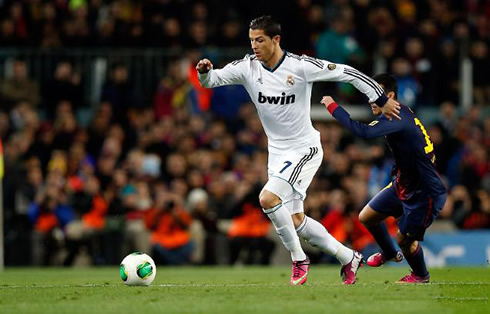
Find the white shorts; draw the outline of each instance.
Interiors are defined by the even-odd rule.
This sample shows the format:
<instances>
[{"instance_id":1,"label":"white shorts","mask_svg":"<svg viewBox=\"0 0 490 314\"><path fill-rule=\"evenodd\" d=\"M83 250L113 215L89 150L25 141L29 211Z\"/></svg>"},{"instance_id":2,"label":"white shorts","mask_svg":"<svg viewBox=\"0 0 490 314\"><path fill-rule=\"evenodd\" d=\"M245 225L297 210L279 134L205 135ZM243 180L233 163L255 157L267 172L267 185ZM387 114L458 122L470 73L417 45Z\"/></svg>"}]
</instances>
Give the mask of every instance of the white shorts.
<instances>
[{"instance_id":1,"label":"white shorts","mask_svg":"<svg viewBox=\"0 0 490 314\"><path fill-rule=\"evenodd\" d=\"M311 183L313 178L320 166L323 159L323 151L321 146L316 146L312 147L306 147L302 150L288 151L281 154L277 154L269 153L268 166L268 172L269 180L263 188L273 193L279 197L284 204L296 199L304 200L306 197L306 191Z\"/></svg>"}]
</instances>

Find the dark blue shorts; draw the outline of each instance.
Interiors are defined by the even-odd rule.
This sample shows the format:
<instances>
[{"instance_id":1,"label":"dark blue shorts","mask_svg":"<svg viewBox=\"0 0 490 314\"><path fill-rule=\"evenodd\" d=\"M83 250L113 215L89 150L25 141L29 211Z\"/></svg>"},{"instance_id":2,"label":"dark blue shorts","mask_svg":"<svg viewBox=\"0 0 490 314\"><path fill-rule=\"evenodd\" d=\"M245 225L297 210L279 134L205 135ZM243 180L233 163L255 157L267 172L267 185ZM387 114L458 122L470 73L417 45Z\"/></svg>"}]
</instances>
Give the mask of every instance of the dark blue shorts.
<instances>
[{"instance_id":1,"label":"dark blue shorts","mask_svg":"<svg viewBox=\"0 0 490 314\"><path fill-rule=\"evenodd\" d=\"M422 241L426 230L433 222L445 204L447 195L443 194L435 197L428 194L423 191L413 193L411 197L405 200L399 198L392 183L382 190L369 202L369 206L377 212L389 216L393 216L398 219L398 227L401 233L406 237L416 240Z\"/></svg>"}]
</instances>

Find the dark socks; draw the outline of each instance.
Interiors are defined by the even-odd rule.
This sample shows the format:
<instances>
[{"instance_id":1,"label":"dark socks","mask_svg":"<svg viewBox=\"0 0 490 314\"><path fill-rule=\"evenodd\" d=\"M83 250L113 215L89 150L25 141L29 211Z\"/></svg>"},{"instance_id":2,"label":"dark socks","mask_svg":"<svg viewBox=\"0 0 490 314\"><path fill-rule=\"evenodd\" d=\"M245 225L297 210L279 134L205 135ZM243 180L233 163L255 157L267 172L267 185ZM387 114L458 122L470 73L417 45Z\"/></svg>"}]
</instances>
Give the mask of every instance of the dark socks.
<instances>
[{"instance_id":1,"label":"dark socks","mask_svg":"<svg viewBox=\"0 0 490 314\"><path fill-rule=\"evenodd\" d=\"M425 277L429 274L427 270L424 258L424 256L422 248L419 244L415 252L411 254L407 252L406 254L404 251L405 258L408 263L412 269L413 273L417 276L421 277Z\"/></svg>"},{"instance_id":2,"label":"dark socks","mask_svg":"<svg viewBox=\"0 0 490 314\"><path fill-rule=\"evenodd\" d=\"M387 230L385 223L381 222L377 226L367 227L368 230L372 235L383 252L385 259L388 260L395 257L397 252L394 245L392 240Z\"/></svg>"}]
</instances>

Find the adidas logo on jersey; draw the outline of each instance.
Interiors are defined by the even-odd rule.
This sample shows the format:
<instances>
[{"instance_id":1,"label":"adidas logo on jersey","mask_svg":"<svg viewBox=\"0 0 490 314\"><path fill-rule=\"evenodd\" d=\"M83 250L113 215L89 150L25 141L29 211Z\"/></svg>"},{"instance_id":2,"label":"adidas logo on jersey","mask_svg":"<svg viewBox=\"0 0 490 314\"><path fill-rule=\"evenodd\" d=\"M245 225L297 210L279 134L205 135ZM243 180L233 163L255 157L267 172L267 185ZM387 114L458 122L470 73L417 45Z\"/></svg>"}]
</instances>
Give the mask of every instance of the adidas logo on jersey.
<instances>
[{"instance_id":1,"label":"adidas logo on jersey","mask_svg":"<svg viewBox=\"0 0 490 314\"><path fill-rule=\"evenodd\" d=\"M259 92L258 98L258 102L262 104L265 103L280 105L290 104L295 102L295 94L289 95L287 97L285 92L283 92L281 96L266 96Z\"/></svg>"}]
</instances>

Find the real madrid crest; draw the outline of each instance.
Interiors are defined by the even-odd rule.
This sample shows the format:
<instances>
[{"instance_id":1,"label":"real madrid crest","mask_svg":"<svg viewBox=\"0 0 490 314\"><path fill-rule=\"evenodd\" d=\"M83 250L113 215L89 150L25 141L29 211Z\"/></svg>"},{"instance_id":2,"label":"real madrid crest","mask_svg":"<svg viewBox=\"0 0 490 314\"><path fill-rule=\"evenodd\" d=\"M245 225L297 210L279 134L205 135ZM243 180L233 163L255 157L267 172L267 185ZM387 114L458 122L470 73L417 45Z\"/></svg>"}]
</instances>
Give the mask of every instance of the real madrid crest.
<instances>
[{"instance_id":1,"label":"real madrid crest","mask_svg":"<svg viewBox=\"0 0 490 314\"><path fill-rule=\"evenodd\" d=\"M288 75L287 77L286 84L289 86L293 86L295 83L294 77L292 75Z\"/></svg>"},{"instance_id":2,"label":"real madrid crest","mask_svg":"<svg viewBox=\"0 0 490 314\"><path fill-rule=\"evenodd\" d=\"M332 70L336 69L336 65L334 64L328 64L327 68L330 70Z\"/></svg>"}]
</instances>

